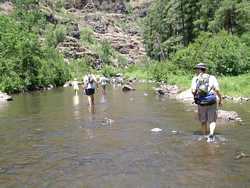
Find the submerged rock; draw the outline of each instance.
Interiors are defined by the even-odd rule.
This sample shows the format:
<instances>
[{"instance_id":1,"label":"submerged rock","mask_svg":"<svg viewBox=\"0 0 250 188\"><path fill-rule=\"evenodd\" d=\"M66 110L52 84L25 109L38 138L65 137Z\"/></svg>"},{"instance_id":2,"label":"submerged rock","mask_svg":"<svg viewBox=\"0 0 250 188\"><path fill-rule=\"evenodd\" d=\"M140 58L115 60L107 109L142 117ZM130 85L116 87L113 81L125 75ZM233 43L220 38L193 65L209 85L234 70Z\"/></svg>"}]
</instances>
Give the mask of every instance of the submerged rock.
<instances>
[{"instance_id":1,"label":"submerged rock","mask_svg":"<svg viewBox=\"0 0 250 188\"><path fill-rule=\"evenodd\" d=\"M100 123L104 126L111 126L114 122L115 121L109 118L105 117L102 123Z\"/></svg>"}]
</instances>

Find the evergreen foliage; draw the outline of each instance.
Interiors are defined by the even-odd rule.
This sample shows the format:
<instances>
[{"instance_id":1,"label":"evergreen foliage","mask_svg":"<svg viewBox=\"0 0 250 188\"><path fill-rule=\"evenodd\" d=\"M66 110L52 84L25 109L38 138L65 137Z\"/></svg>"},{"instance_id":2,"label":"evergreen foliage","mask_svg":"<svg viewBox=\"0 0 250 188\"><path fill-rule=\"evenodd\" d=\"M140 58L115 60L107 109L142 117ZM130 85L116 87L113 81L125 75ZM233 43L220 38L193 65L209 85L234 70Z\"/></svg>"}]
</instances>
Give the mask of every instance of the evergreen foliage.
<instances>
[{"instance_id":1,"label":"evergreen foliage","mask_svg":"<svg viewBox=\"0 0 250 188\"><path fill-rule=\"evenodd\" d=\"M170 57L172 53L174 53L180 49L187 46L191 43L203 32L211 32L215 34L223 30L235 35L240 36L250 31L250 2L247 0L156 0L153 4L146 19L145 18L144 35L145 45L148 55L155 59L162 60Z\"/></svg>"}]
</instances>

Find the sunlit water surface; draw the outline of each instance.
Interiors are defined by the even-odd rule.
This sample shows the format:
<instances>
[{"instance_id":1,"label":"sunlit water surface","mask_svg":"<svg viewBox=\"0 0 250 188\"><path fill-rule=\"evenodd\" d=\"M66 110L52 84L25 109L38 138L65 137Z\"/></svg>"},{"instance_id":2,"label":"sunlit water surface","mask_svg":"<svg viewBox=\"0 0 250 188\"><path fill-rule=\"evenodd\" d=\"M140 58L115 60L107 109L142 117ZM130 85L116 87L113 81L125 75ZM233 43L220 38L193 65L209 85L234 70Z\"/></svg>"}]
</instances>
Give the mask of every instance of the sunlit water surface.
<instances>
[{"instance_id":1,"label":"sunlit water surface","mask_svg":"<svg viewBox=\"0 0 250 188\"><path fill-rule=\"evenodd\" d=\"M28 93L14 96L14 101L0 104L0 187L9 188L15 187L54 188L158 188L199 188L203 187L212 188L250 188L250 158L234 159L238 152L250 153L250 104L225 104L224 109L238 111L244 120L243 125L237 124L219 124L216 130L216 143L208 144L199 133L200 127L195 114L189 106L169 98L156 96L149 85L137 85L137 90L125 93L122 92L120 87L109 87L106 96L102 96L101 92L97 92L95 109L88 109L86 96L80 95L76 98L71 88L60 88L49 91ZM152 133L151 128L161 128L162 132Z\"/></svg>"}]
</instances>

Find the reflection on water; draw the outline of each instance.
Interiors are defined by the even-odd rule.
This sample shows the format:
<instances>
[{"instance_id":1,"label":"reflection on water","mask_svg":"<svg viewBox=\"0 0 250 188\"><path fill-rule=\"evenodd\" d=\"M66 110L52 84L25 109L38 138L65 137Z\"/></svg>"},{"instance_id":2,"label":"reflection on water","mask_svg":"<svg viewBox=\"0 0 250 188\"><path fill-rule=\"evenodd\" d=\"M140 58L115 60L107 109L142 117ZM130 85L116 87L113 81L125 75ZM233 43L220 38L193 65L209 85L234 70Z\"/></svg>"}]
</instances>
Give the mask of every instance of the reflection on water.
<instances>
[{"instance_id":1,"label":"reflection on water","mask_svg":"<svg viewBox=\"0 0 250 188\"><path fill-rule=\"evenodd\" d=\"M95 113L95 105L89 105L88 108L90 114L93 114ZM92 115L90 115L90 116L91 116Z\"/></svg>"},{"instance_id":2,"label":"reflection on water","mask_svg":"<svg viewBox=\"0 0 250 188\"><path fill-rule=\"evenodd\" d=\"M193 111L183 104L165 97L157 96L150 90L151 86L138 85L136 91L123 93L120 87L108 88L106 96L97 92L95 106L89 107L86 97L82 95L74 96L71 89L57 89L46 92L27 94L16 96L15 100L5 106L0 106L0 161L0 187L58 187L62 188L75 187L102 187L106 188L117 187L121 188L134 187L156 188L167 187L175 188L186 187L196 188L205 187L250 187L250 158L244 158L234 161L235 153L242 151L246 154L250 154L249 141L250 130L248 105L235 106L224 106L240 113L245 121L245 126L219 124L217 130L216 143L208 144L199 133L200 125L195 118ZM150 130L155 127L164 130L154 135Z\"/></svg>"},{"instance_id":3,"label":"reflection on water","mask_svg":"<svg viewBox=\"0 0 250 188\"><path fill-rule=\"evenodd\" d=\"M76 95L74 96L73 97L73 105L75 106L79 105L79 97L80 96Z\"/></svg>"},{"instance_id":4,"label":"reflection on water","mask_svg":"<svg viewBox=\"0 0 250 188\"><path fill-rule=\"evenodd\" d=\"M5 110L11 102L5 101L0 101L0 112Z\"/></svg>"},{"instance_id":5,"label":"reflection on water","mask_svg":"<svg viewBox=\"0 0 250 188\"><path fill-rule=\"evenodd\" d=\"M73 111L74 119L77 120L81 118L80 109L79 105L80 101L79 102L79 97L80 96L77 95L73 96L73 102L74 110Z\"/></svg>"},{"instance_id":6,"label":"reflection on water","mask_svg":"<svg viewBox=\"0 0 250 188\"><path fill-rule=\"evenodd\" d=\"M102 94L100 97L100 103L106 103L106 94Z\"/></svg>"}]
</instances>

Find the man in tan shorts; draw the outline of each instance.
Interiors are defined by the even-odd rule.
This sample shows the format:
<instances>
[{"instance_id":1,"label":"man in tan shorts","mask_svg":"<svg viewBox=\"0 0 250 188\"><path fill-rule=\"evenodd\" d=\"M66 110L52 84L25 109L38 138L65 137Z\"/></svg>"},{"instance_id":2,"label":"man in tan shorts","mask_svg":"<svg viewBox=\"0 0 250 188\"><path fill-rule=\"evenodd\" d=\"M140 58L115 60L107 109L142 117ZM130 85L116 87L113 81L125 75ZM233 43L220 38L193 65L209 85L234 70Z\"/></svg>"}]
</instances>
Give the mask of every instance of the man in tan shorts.
<instances>
[{"instance_id":1,"label":"man in tan shorts","mask_svg":"<svg viewBox=\"0 0 250 188\"><path fill-rule=\"evenodd\" d=\"M199 120L201 123L203 134L206 135L208 134L208 124L209 126L209 131L208 140L206 141L210 142L214 140L214 133L216 125L217 113L217 101L220 106L222 105L222 98L219 89L219 85L217 79L213 76L206 73L207 71L207 66L202 63L198 63L194 68L196 71L196 75L192 80L192 82L191 89L195 99L196 98L198 94L200 98L199 102L195 102L198 106L198 114ZM205 97L200 97L203 93Z\"/></svg>"}]
</instances>

